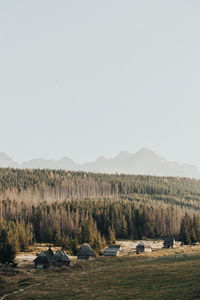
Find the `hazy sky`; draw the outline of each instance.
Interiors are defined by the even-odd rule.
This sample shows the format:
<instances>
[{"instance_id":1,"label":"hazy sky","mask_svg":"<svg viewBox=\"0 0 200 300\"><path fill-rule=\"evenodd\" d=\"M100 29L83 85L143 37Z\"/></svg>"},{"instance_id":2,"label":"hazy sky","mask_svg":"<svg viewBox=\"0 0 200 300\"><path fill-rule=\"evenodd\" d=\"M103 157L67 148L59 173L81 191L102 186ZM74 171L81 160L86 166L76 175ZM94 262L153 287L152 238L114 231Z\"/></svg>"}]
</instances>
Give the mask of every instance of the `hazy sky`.
<instances>
[{"instance_id":1,"label":"hazy sky","mask_svg":"<svg viewBox=\"0 0 200 300\"><path fill-rule=\"evenodd\" d=\"M28 0L0 0L0 150L10 155L16 160L20 161L38 157L57 158L68 156L78 162L90 161L101 155L112 157L122 150L133 152L144 146L171 160L194 163L200 168L200 0L194 0L144 0L112 0Z\"/></svg>"}]
</instances>

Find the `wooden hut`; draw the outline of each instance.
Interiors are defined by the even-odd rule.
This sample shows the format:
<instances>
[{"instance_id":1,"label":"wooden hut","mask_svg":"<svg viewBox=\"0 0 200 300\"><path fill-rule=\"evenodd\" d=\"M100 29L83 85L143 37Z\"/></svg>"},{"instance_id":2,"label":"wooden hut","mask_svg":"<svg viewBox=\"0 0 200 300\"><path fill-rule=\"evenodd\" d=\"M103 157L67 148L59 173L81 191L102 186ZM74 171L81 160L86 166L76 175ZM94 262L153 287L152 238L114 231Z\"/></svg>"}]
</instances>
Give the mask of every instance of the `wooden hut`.
<instances>
[{"instance_id":1,"label":"wooden hut","mask_svg":"<svg viewBox=\"0 0 200 300\"><path fill-rule=\"evenodd\" d=\"M103 255L106 256L119 256L121 249L121 245L110 245L109 247L104 250Z\"/></svg>"},{"instance_id":2,"label":"wooden hut","mask_svg":"<svg viewBox=\"0 0 200 300\"><path fill-rule=\"evenodd\" d=\"M172 248L173 248L175 243L175 240L172 236L171 238L169 237L165 239L163 245L164 248L169 248L167 249Z\"/></svg>"},{"instance_id":3,"label":"wooden hut","mask_svg":"<svg viewBox=\"0 0 200 300\"><path fill-rule=\"evenodd\" d=\"M51 249L50 249L46 251L42 251L34 260L35 266L35 268L43 269L43 268L45 269L50 267L51 266L55 266L56 262L54 258L54 255L51 253L53 253Z\"/></svg>"},{"instance_id":4,"label":"wooden hut","mask_svg":"<svg viewBox=\"0 0 200 300\"><path fill-rule=\"evenodd\" d=\"M136 252L137 254L145 252L151 252L152 250L151 246L149 244L142 242L140 242L136 247Z\"/></svg>"},{"instance_id":5,"label":"wooden hut","mask_svg":"<svg viewBox=\"0 0 200 300\"><path fill-rule=\"evenodd\" d=\"M69 266L71 261L71 260L67 255L65 252L66 251L57 250L53 257L54 257L54 258L56 262L56 264L55 265L59 267L65 266Z\"/></svg>"},{"instance_id":6,"label":"wooden hut","mask_svg":"<svg viewBox=\"0 0 200 300\"><path fill-rule=\"evenodd\" d=\"M97 256L96 255L90 245L86 243L84 243L80 248L80 249L77 254L77 258L79 259L90 260L88 259L93 259Z\"/></svg>"}]
</instances>

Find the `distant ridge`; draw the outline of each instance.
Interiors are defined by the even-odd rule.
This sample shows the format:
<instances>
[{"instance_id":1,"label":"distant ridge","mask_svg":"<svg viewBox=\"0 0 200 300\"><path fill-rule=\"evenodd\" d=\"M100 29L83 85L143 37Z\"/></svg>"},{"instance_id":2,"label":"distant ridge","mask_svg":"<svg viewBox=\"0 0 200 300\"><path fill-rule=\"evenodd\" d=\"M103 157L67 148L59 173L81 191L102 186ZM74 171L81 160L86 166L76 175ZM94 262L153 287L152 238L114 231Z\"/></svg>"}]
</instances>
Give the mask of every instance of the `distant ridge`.
<instances>
[{"instance_id":1,"label":"distant ridge","mask_svg":"<svg viewBox=\"0 0 200 300\"><path fill-rule=\"evenodd\" d=\"M134 174L147 175L185 177L196 178L200 178L200 174L196 166L188 164L182 164L175 162L168 161L164 158L161 157L154 152L146 148L141 148L138 152L134 153L130 153L126 151L120 152L115 158L109 159L102 157L97 158L96 161L83 164L78 164L69 158L65 157L60 160L47 159L41 158L23 162L22 164L19 164L12 159L4 153L0 152L0 167L24 168L57 169L64 169L78 171L94 172L107 173L115 173Z\"/></svg>"},{"instance_id":2,"label":"distant ridge","mask_svg":"<svg viewBox=\"0 0 200 300\"><path fill-rule=\"evenodd\" d=\"M15 168L20 167L18 163L17 162L13 161L13 159L9 157L9 156L2 152L0 152L0 167L10 167Z\"/></svg>"}]
</instances>

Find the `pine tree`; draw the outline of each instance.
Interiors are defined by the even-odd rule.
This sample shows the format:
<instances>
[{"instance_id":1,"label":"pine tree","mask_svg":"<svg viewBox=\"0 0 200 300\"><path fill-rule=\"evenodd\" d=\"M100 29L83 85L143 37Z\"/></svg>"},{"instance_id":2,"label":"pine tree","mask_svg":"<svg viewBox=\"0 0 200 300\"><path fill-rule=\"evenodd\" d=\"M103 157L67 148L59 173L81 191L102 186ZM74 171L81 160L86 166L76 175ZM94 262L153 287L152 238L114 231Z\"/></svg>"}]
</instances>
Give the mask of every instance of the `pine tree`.
<instances>
[{"instance_id":1,"label":"pine tree","mask_svg":"<svg viewBox=\"0 0 200 300\"><path fill-rule=\"evenodd\" d=\"M106 240L104 235L103 234L101 242L102 244L102 248L103 250L106 246Z\"/></svg>"},{"instance_id":2,"label":"pine tree","mask_svg":"<svg viewBox=\"0 0 200 300\"><path fill-rule=\"evenodd\" d=\"M62 250L67 250L71 252L72 250L71 239L70 241L69 237L63 237L61 241L61 244Z\"/></svg>"},{"instance_id":3,"label":"pine tree","mask_svg":"<svg viewBox=\"0 0 200 300\"><path fill-rule=\"evenodd\" d=\"M188 245L192 244L191 243L191 239L190 235L191 229L191 225L190 220L187 214L185 214L184 218L183 218L181 223L180 232L179 237L180 235L180 240L181 240L183 244Z\"/></svg>"},{"instance_id":4,"label":"pine tree","mask_svg":"<svg viewBox=\"0 0 200 300\"><path fill-rule=\"evenodd\" d=\"M28 236L26 231L24 222L20 223L19 223L18 227L19 233L19 243L20 249L21 251L25 251L27 250L29 245Z\"/></svg>"},{"instance_id":5,"label":"pine tree","mask_svg":"<svg viewBox=\"0 0 200 300\"><path fill-rule=\"evenodd\" d=\"M192 244L196 243L196 239L197 241L196 236L196 235L193 227L191 228L190 239Z\"/></svg>"},{"instance_id":6,"label":"pine tree","mask_svg":"<svg viewBox=\"0 0 200 300\"><path fill-rule=\"evenodd\" d=\"M96 238L94 239L94 243L92 245L93 249L97 251L95 252L98 252L99 253L102 248L102 241L100 233L98 231Z\"/></svg>"},{"instance_id":7,"label":"pine tree","mask_svg":"<svg viewBox=\"0 0 200 300\"><path fill-rule=\"evenodd\" d=\"M71 239L71 244L72 254L75 255L78 253L79 247L77 238L76 238L72 240Z\"/></svg>"},{"instance_id":8,"label":"pine tree","mask_svg":"<svg viewBox=\"0 0 200 300\"><path fill-rule=\"evenodd\" d=\"M83 226L82 224L81 236L83 244L84 243L90 243L88 244L93 245L95 237L96 237L97 232L96 225L91 217Z\"/></svg>"},{"instance_id":9,"label":"pine tree","mask_svg":"<svg viewBox=\"0 0 200 300\"><path fill-rule=\"evenodd\" d=\"M60 229L58 225L57 224L56 229L54 233L54 245L56 246L60 246L62 243L62 241Z\"/></svg>"},{"instance_id":10,"label":"pine tree","mask_svg":"<svg viewBox=\"0 0 200 300\"><path fill-rule=\"evenodd\" d=\"M194 215L193 220L193 225L196 237L196 240L199 241L200 241L200 221L198 217Z\"/></svg>"},{"instance_id":11,"label":"pine tree","mask_svg":"<svg viewBox=\"0 0 200 300\"><path fill-rule=\"evenodd\" d=\"M113 229L109 227L108 236L108 243L111 244L115 244L116 240L115 233Z\"/></svg>"},{"instance_id":12,"label":"pine tree","mask_svg":"<svg viewBox=\"0 0 200 300\"><path fill-rule=\"evenodd\" d=\"M185 245L190 245L191 243L190 235L189 234L188 229L186 226L184 229L184 236L183 241Z\"/></svg>"},{"instance_id":13,"label":"pine tree","mask_svg":"<svg viewBox=\"0 0 200 300\"><path fill-rule=\"evenodd\" d=\"M121 225L121 231L120 236L125 239L126 239L128 235L128 231L127 224L125 217L123 215Z\"/></svg>"},{"instance_id":14,"label":"pine tree","mask_svg":"<svg viewBox=\"0 0 200 300\"><path fill-rule=\"evenodd\" d=\"M15 259L16 252L13 246L9 243L8 238L8 234L6 229L4 228L3 227L0 231L0 262L3 264L8 263L14 263L14 259Z\"/></svg>"}]
</instances>

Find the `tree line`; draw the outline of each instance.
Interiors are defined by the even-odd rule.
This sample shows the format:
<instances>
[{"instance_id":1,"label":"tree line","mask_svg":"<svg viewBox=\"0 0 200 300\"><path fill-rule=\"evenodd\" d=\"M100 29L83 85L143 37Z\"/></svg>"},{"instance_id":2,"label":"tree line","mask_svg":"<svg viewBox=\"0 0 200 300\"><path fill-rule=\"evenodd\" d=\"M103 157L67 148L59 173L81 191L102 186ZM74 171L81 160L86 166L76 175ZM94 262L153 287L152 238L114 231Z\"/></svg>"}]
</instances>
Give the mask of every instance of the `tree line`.
<instances>
[{"instance_id":1,"label":"tree line","mask_svg":"<svg viewBox=\"0 0 200 300\"><path fill-rule=\"evenodd\" d=\"M31 207L21 203L19 208L17 203L12 209L7 204L7 211L1 222L1 229L6 230L9 242L16 251L23 250L27 250L29 246L35 242L39 242L52 243L75 254L80 244L87 241L97 252L104 248L106 244L114 243L116 239L129 239L136 240L146 238L159 238L169 236L175 236L178 240L179 238L186 244L191 244L200 239L200 218L196 215L188 214L185 210L172 206L147 206L143 204L137 206L130 200L105 199L88 199L63 201L62 203L55 202L49 204L44 202L37 206L32 205Z\"/></svg>"},{"instance_id":2,"label":"tree line","mask_svg":"<svg viewBox=\"0 0 200 300\"><path fill-rule=\"evenodd\" d=\"M14 252L21 250L27 250L30 245L35 242L53 243L75 254L81 242L88 242L98 252L105 247L106 243L113 243L117 239L129 239L158 238L168 236L174 236L181 239L184 244L191 244L200 239L200 223L199 219L200 201L200 182L194 179L146 176L97 174L81 172L72 172L52 170L32 170L0 169L0 249L2 244L1 237L5 244L10 245Z\"/></svg>"},{"instance_id":3,"label":"tree line","mask_svg":"<svg viewBox=\"0 0 200 300\"><path fill-rule=\"evenodd\" d=\"M70 199L109 197L133 195L147 196L161 202L164 196L166 202L170 202L173 204L177 204L184 205L191 202L198 208L200 208L200 181L195 179L172 177L164 177L116 174L100 174L81 172L76 172L61 170L18 169L4 168L0 168L0 197L3 199L4 194L8 194L13 200L13 198L21 200L23 192L29 191L29 197L23 200L29 201L39 195L39 200L47 200L45 199L56 201Z\"/></svg>"}]
</instances>

